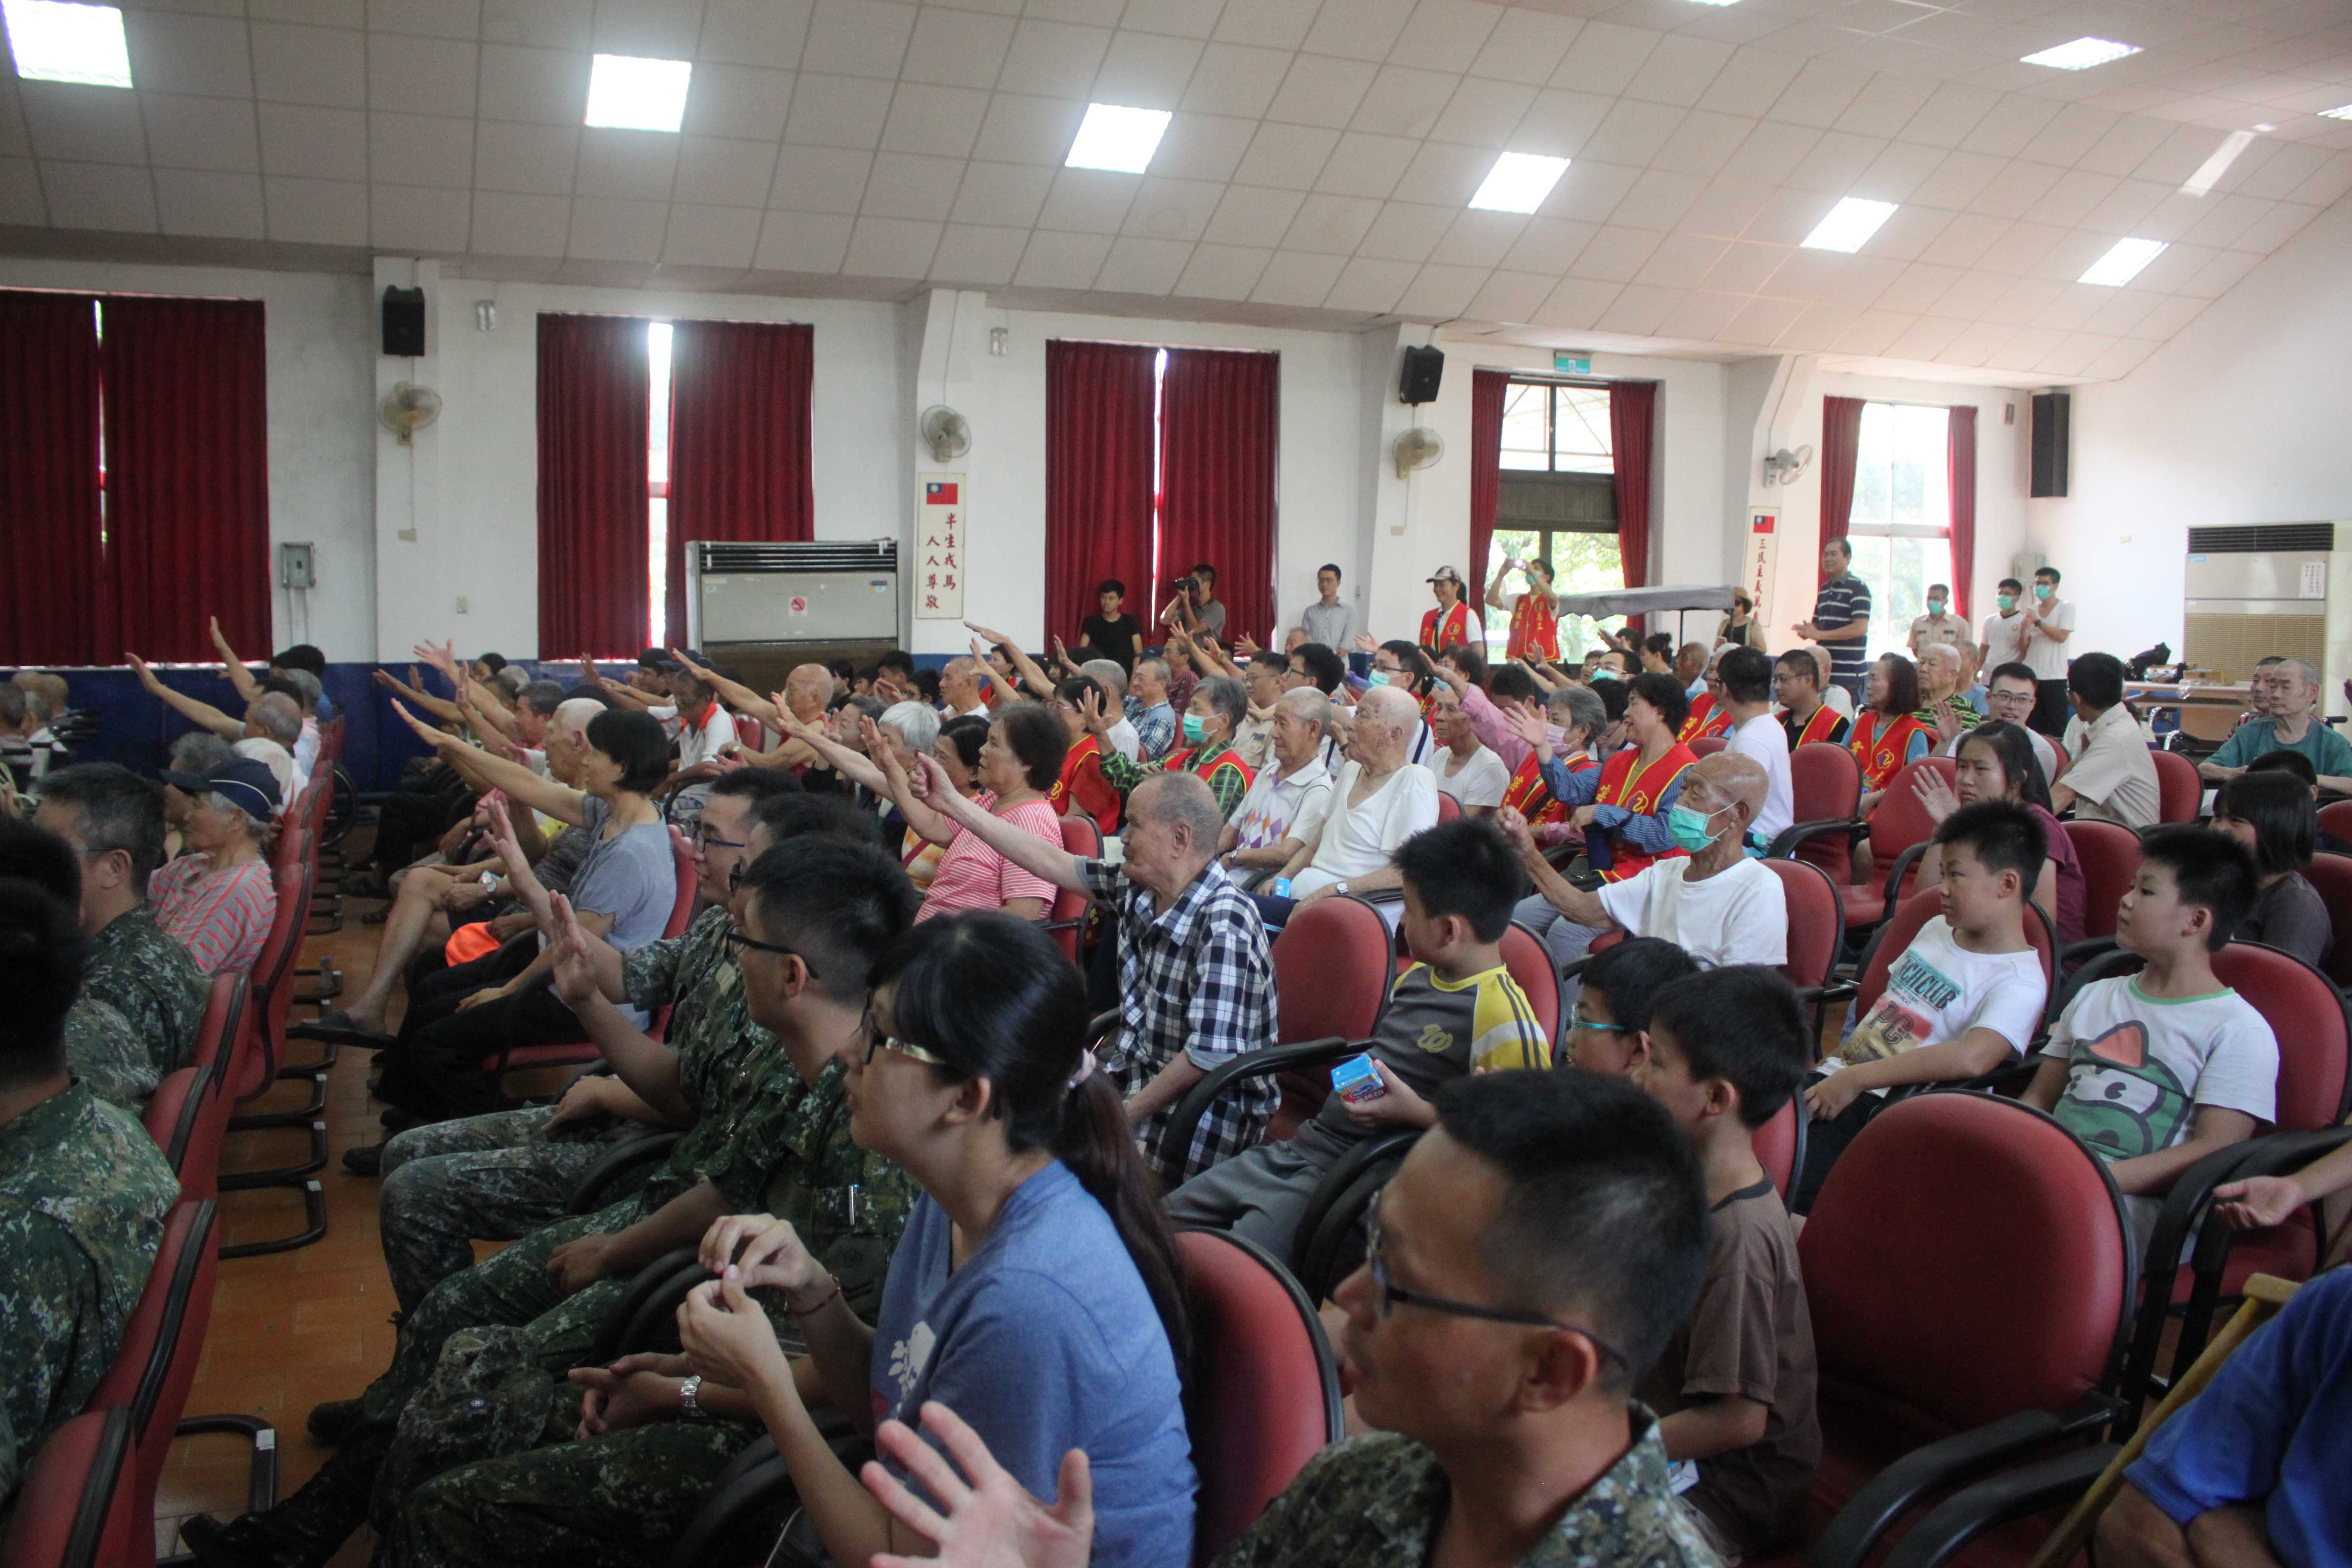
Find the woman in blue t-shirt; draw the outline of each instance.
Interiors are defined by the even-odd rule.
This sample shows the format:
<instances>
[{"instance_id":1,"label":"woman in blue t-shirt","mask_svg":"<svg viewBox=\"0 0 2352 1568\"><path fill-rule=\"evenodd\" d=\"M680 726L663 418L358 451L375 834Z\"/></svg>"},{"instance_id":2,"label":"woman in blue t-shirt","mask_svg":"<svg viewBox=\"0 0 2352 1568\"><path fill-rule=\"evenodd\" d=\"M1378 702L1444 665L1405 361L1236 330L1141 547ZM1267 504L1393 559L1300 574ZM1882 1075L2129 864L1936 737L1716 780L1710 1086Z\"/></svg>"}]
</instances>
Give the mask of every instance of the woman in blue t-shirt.
<instances>
[{"instance_id":1,"label":"woman in blue t-shirt","mask_svg":"<svg viewBox=\"0 0 2352 1568\"><path fill-rule=\"evenodd\" d=\"M867 1432L886 1417L912 1423L929 1399L951 1406L1034 1495L1053 1496L1065 1453L1081 1447L1091 1461L1097 1568L1181 1568L1192 1558L1196 1478L1181 1405L1190 1338L1175 1240L1129 1132L1118 1093L1082 1046L1087 1016L1080 977L1042 931L993 911L927 921L904 936L879 963L868 1027L850 1063L847 1090L855 1141L900 1164L924 1189L894 1255L876 1326L860 1322L789 1225L764 1215L725 1218L705 1237L703 1260L725 1277L698 1289L678 1313L683 1345L697 1372L750 1394L789 1468L802 1504L834 1563L863 1565L875 1552L925 1552L929 1545L893 1521L824 1439L803 1402L808 1382ZM761 1284L782 1288L807 1341L811 1358L799 1384L767 1319L745 1291Z\"/></svg>"}]
</instances>

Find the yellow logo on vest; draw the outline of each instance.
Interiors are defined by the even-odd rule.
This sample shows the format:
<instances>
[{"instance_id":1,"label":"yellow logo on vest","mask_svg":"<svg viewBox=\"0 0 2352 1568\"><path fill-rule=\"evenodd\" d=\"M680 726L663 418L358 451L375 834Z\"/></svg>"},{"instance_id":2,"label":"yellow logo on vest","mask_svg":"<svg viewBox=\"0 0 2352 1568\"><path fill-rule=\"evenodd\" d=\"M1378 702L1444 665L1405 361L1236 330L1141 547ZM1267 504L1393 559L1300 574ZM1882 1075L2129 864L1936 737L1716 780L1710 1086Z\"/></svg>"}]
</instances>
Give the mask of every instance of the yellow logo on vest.
<instances>
[{"instance_id":1,"label":"yellow logo on vest","mask_svg":"<svg viewBox=\"0 0 2352 1568\"><path fill-rule=\"evenodd\" d=\"M1425 1028L1415 1044L1426 1053L1436 1054L1449 1051L1454 1043L1452 1035L1433 1023Z\"/></svg>"}]
</instances>

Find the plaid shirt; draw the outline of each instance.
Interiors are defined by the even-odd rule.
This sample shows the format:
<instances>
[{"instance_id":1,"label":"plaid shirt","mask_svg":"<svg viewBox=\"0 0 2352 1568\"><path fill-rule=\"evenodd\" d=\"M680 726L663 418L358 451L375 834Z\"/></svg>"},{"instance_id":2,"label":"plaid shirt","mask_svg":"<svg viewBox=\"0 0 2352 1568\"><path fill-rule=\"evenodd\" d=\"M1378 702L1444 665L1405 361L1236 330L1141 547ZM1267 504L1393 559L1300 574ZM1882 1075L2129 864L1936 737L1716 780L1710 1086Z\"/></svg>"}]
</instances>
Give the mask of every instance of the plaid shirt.
<instances>
[{"instance_id":1,"label":"plaid shirt","mask_svg":"<svg viewBox=\"0 0 2352 1568\"><path fill-rule=\"evenodd\" d=\"M1152 894L1102 860L1081 862L1091 892L1118 913L1120 1025L1114 1060L1105 1063L1129 1095L1151 1080L1181 1052L1204 1072L1275 1042L1276 982L1265 934L1254 904L1213 862L1167 910L1155 910ZM1259 1142L1279 1100L1271 1079L1254 1079L1217 1098L1202 1118L1181 1169L1159 1171L1171 1187ZM1172 1103L1150 1116L1136 1133L1146 1158L1158 1170L1158 1146L1173 1109Z\"/></svg>"}]
</instances>

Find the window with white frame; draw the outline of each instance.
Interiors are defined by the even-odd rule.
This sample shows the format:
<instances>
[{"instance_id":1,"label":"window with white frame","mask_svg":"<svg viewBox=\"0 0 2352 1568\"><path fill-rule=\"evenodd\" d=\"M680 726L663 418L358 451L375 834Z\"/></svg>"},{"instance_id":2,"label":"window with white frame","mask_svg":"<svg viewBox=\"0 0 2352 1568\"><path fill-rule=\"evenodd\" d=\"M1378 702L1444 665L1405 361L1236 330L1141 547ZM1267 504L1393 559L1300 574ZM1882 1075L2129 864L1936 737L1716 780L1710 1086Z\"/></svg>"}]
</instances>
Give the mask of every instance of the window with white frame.
<instances>
[{"instance_id":1,"label":"window with white frame","mask_svg":"<svg viewBox=\"0 0 2352 1568\"><path fill-rule=\"evenodd\" d=\"M1870 586L1873 605L1867 650L1873 658L1890 651L1906 654L1911 621L1925 613L1927 587L1951 582L1948 447L1949 414L1946 407L1866 402L1862 415L1853 504L1846 531L1853 552L1853 568Z\"/></svg>"}]
</instances>

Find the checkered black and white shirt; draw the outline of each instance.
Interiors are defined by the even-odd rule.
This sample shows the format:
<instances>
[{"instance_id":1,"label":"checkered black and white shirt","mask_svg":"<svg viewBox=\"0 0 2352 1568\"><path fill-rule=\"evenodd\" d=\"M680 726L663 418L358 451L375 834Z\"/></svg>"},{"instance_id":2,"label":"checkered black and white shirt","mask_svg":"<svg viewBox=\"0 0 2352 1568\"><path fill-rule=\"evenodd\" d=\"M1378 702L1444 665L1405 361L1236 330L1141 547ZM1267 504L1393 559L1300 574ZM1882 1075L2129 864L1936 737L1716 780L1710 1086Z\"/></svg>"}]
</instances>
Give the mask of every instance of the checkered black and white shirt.
<instances>
[{"instance_id":1,"label":"checkered black and white shirt","mask_svg":"<svg viewBox=\"0 0 2352 1568\"><path fill-rule=\"evenodd\" d=\"M1083 862L1089 889L1118 919L1119 1029L1116 1061L1106 1064L1129 1095L1149 1083L1181 1052L1204 1071L1276 1042L1277 994L1268 941L1254 905L1214 862L1207 867L1169 908L1156 910L1152 894L1104 861ZM1257 1143L1280 1099L1273 1080L1260 1079L1219 1096L1202 1119L1181 1169L1160 1172L1171 1187ZM1136 1133L1147 1160L1158 1168L1158 1146L1173 1109L1172 1103L1149 1117Z\"/></svg>"}]
</instances>

